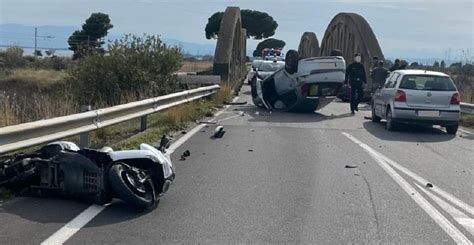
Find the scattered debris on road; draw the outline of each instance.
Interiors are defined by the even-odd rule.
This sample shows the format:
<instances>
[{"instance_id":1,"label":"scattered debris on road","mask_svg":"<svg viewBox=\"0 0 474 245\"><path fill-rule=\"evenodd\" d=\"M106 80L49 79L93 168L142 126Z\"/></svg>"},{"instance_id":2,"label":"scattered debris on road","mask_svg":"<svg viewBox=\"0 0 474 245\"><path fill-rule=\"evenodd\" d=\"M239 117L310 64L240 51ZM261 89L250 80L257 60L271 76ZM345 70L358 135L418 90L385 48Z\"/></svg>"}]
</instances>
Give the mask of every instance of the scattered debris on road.
<instances>
[{"instance_id":1,"label":"scattered debris on road","mask_svg":"<svg viewBox=\"0 0 474 245\"><path fill-rule=\"evenodd\" d=\"M433 184L429 183L427 183L426 186L428 188L433 188Z\"/></svg>"},{"instance_id":2,"label":"scattered debris on road","mask_svg":"<svg viewBox=\"0 0 474 245\"><path fill-rule=\"evenodd\" d=\"M253 152L253 150L251 149L247 150L250 152Z\"/></svg>"},{"instance_id":3,"label":"scattered debris on road","mask_svg":"<svg viewBox=\"0 0 474 245\"><path fill-rule=\"evenodd\" d=\"M358 168L358 166L354 165L345 165L345 168Z\"/></svg>"},{"instance_id":4,"label":"scattered debris on road","mask_svg":"<svg viewBox=\"0 0 474 245\"><path fill-rule=\"evenodd\" d=\"M366 116L364 116L364 119L368 120L372 120L372 117Z\"/></svg>"},{"instance_id":5,"label":"scattered debris on road","mask_svg":"<svg viewBox=\"0 0 474 245\"><path fill-rule=\"evenodd\" d=\"M182 133L183 135L187 133L186 131L181 131L181 135Z\"/></svg>"},{"instance_id":6,"label":"scattered debris on road","mask_svg":"<svg viewBox=\"0 0 474 245\"><path fill-rule=\"evenodd\" d=\"M223 126L217 126L214 133L213 137L216 138L222 138L225 133L224 128Z\"/></svg>"},{"instance_id":7,"label":"scattered debris on road","mask_svg":"<svg viewBox=\"0 0 474 245\"><path fill-rule=\"evenodd\" d=\"M185 161L187 156L188 158L190 156L190 152L191 151L187 150L185 151L181 154L180 162L181 161Z\"/></svg>"}]
</instances>

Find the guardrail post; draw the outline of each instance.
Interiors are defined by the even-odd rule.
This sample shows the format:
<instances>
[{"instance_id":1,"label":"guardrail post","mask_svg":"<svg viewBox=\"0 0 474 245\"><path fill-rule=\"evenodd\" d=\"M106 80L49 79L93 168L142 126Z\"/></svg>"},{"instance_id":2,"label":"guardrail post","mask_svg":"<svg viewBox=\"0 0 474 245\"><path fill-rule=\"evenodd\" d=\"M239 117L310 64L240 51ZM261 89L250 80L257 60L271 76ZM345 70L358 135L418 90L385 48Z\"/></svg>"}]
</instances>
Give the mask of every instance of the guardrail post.
<instances>
[{"instance_id":1,"label":"guardrail post","mask_svg":"<svg viewBox=\"0 0 474 245\"><path fill-rule=\"evenodd\" d=\"M141 117L140 130L142 132L146 130L147 128L147 115L145 115Z\"/></svg>"},{"instance_id":2,"label":"guardrail post","mask_svg":"<svg viewBox=\"0 0 474 245\"><path fill-rule=\"evenodd\" d=\"M89 132L85 132L80 134L80 139L79 146L80 148L84 148L89 147L90 143L90 139ZM81 105L80 108L80 112L86 112L91 110L91 105Z\"/></svg>"}]
</instances>

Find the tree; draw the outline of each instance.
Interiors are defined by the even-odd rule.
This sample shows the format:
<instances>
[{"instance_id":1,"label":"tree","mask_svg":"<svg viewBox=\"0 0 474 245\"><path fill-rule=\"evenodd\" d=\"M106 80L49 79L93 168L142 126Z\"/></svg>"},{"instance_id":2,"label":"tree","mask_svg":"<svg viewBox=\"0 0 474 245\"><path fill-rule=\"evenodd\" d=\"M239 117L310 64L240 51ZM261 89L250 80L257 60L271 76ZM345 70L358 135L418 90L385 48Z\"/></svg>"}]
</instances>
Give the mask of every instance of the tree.
<instances>
[{"instance_id":1,"label":"tree","mask_svg":"<svg viewBox=\"0 0 474 245\"><path fill-rule=\"evenodd\" d=\"M107 35L109 30L113 28L113 26L108 15L103 13L93 13L85 22L82 26L82 30L78 30L74 31L72 35L68 38L69 49L74 51L73 59L81 58L86 55L88 55L95 51L98 52L103 53L102 45L104 44L103 38Z\"/></svg>"},{"instance_id":2,"label":"tree","mask_svg":"<svg viewBox=\"0 0 474 245\"><path fill-rule=\"evenodd\" d=\"M252 37L255 39L261 39L270 37L274 35L277 28L278 24L273 18L273 17L264 12L257 11L253 10L242 10L241 13L242 23L242 27L246 29L248 38ZM220 26L224 13L222 12L215 12L208 20L208 22L205 28L206 39L214 39L218 37Z\"/></svg>"},{"instance_id":3,"label":"tree","mask_svg":"<svg viewBox=\"0 0 474 245\"><path fill-rule=\"evenodd\" d=\"M412 62L410 65L410 67L415 67L413 68L419 67L419 63L417 62Z\"/></svg>"},{"instance_id":4,"label":"tree","mask_svg":"<svg viewBox=\"0 0 474 245\"><path fill-rule=\"evenodd\" d=\"M440 65L441 64L437 61L435 61L433 65L435 67L439 67Z\"/></svg>"},{"instance_id":5,"label":"tree","mask_svg":"<svg viewBox=\"0 0 474 245\"><path fill-rule=\"evenodd\" d=\"M279 49L283 49L283 47L287 44L282 40L271 38L261 41L257 46L255 51L254 49L253 56L256 57L261 56L263 49L268 48Z\"/></svg>"},{"instance_id":6,"label":"tree","mask_svg":"<svg viewBox=\"0 0 474 245\"><path fill-rule=\"evenodd\" d=\"M446 68L446 64L444 60L442 60L440 64L440 66L442 69Z\"/></svg>"},{"instance_id":7,"label":"tree","mask_svg":"<svg viewBox=\"0 0 474 245\"><path fill-rule=\"evenodd\" d=\"M181 67L183 58L179 49L175 47L171 47L163 43L159 37L146 35L140 36L127 35L120 39L108 44L107 55L102 55L96 52L86 56L71 69L69 71L69 78L76 97L81 103L92 104L104 103L110 105L125 103L132 97L136 100L168 94L176 91L178 84L174 73Z\"/></svg>"}]
</instances>

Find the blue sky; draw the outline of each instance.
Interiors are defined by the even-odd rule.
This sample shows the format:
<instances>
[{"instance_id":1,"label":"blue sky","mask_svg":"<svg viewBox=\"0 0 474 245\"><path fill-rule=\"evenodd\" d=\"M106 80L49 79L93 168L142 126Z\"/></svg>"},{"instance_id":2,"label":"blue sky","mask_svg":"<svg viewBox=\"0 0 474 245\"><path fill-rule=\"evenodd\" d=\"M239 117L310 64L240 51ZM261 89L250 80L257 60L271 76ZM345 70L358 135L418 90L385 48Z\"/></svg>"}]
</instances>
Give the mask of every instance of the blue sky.
<instances>
[{"instance_id":1,"label":"blue sky","mask_svg":"<svg viewBox=\"0 0 474 245\"><path fill-rule=\"evenodd\" d=\"M340 12L355 12L364 16L373 29L386 56L395 57L444 58L448 49L452 50L451 58L456 59L462 57L461 50L469 50L471 58L474 50L474 0L400 0L396 1L388 0L290 0L242 0L238 1L196 0L34 0L0 0L0 24L11 23L35 26L49 25L62 26L80 26L91 13L100 11L109 14L115 27L111 30L115 33L143 33L156 34L189 42L204 43L215 43L215 40L206 40L203 30L209 16L216 11L223 11L226 6L238 6L244 9L253 9L267 12L275 18L279 24L275 37L285 40L288 48L296 48L303 31L313 31L322 40L325 29L333 17ZM249 47L256 47L256 41L249 41Z\"/></svg>"}]
</instances>

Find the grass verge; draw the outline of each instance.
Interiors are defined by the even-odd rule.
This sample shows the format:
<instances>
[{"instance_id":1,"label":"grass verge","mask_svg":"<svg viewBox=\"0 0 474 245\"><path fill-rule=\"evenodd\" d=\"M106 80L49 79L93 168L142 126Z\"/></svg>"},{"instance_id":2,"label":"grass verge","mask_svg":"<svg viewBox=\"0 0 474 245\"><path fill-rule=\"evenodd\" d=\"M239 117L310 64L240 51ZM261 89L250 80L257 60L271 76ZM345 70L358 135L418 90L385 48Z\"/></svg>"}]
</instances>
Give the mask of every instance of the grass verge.
<instances>
[{"instance_id":1,"label":"grass verge","mask_svg":"<svg viewBox=\"0 0 474 245\"><path fill-rule=\"evenodd\" d=\"M186 128L193 121L206 117L212 117L217 108L222 107L224 101L230 100L232 88L224 86L223 85L218 94L214 95L210 100L201 100L172 108L162 113L153 114L148 117L148 125L151 125L148 129L114 145L113 148L117 150L138 148L137 147L142 143L152 144L157 143L163 134L172 134L172 133Z\"/></svg>"},{"instance_id":2,"label":"grass verge","mask_svg":"<svg viewBox=\"0 0 474 245\"><path fill-rule=\"evenodd\" d=\"M165 111L149 115L147 119L148 129L143 132L139 132L140 119L135 119L106 128L91 132L91 148L100 148L104 146L111 146L114 150L137 149L141 143L155 144L159 141L163 134L171 134L175 132L186 128L193 121L206 117L211 117L218 108L222 106L224 102L231 99L232 89L232 85L222 85L218 93L208 99L203 99L171 108ZM0 203L14 196L12 192L0 187ZM79 137L75 136L63 140L66 140L78 143ZM30 152L39 148L33 147L28 149L23 149L18 152Z\"/></svg>"},{"instance_id":3,"label":"grass verge","mask_svg":"<svg viewBox=\"0 0 474 245\"><path fill-rule=\"evenodd\" d=\"M474 128L474 115L468 114L461 114L461 119L460 124L465 127Z\"/></svg>"}]
</instances>

